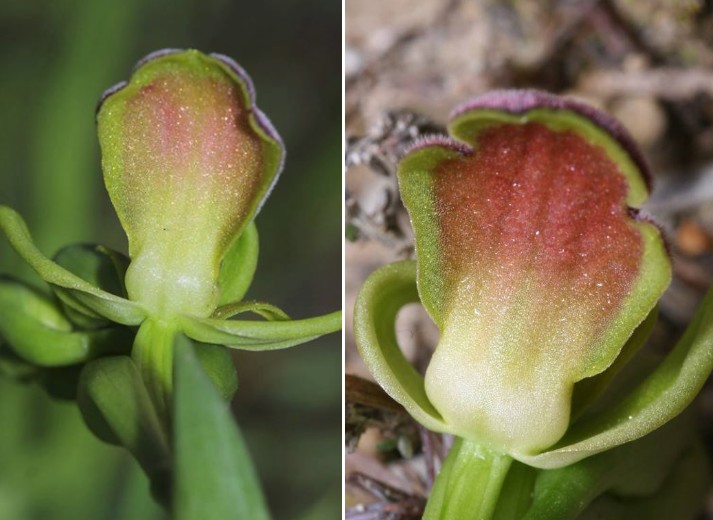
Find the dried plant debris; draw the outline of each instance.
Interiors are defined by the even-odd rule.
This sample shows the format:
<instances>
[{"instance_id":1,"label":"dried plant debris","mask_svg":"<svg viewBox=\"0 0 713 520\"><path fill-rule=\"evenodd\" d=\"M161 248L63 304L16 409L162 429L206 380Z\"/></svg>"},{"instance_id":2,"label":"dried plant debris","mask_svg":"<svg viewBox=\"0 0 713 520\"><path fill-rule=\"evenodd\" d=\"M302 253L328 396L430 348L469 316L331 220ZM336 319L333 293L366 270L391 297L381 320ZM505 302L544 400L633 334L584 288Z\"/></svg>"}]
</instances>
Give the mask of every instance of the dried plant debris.
<instances>
[{"instance_id":1,"label":"dried plant debris","mask_svg":"<svg viewBox=\"0 0 713 520\"><path fill-rule=\"evenodd\" d=\"M389 112L382 115L364 136L353 136L348 139L345 161L347 174L345 202L347 223L346 227L347 239L353 241L361 238L379 241L398 250L409 250L412 245L410 226L399 197L396 176L396 167L399 159L410 145L419 138L426 135L442 135L446 132L443 128L422 115L410 111L402 110Z\"/></svg>"},{"instance_id":2,"label":"dried plant debris","mask_svg":"<svg viewBox=\"0 0 713 520\"><path fill-rule=\"evenodd\" d=\"M354 452L361 436L367 428L376 427L393 439L412 436L416 430L415 425L401 405L397 403L383 391L379 385L357 376L346 374L345 382L346 417L345 421L346 445L348 452Z\"/></svg>"},{"instance_id":3,"label":"dried plant debris","mask_svg":"<svg viewBox=\"0 0 713 520\"><path fill-rule=\"evenodd\" d=\"M347 509L345 516L346 520L417 520L422 517L426 501L425 497L404 492L359 472L354 472L348 478L347 485L358 488L377 500L373 503L366 505L361 504L351 508Z\"/></svg>"}]
</instances>

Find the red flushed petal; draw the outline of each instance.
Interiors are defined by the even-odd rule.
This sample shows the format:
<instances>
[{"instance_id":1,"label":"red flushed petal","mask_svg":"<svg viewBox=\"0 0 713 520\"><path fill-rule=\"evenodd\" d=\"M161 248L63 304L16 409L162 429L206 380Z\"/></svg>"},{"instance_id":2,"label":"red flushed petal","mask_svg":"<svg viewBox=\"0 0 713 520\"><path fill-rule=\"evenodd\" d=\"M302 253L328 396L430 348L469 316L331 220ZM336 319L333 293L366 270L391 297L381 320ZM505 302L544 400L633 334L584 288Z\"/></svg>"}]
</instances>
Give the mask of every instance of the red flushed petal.
<instances>
[{"instance_id":1,"label":"red flushed petal","mask_svg":"<svg viewBox=\"0 0 713 520\"><path fill-rule=\"evenodd\" d=\"M552 110L566 111L579 114L598 126L607 133L623 147L636 164L647 185L649 193L652 189L652 177L648 166L635 141L621 123L606 113L573 98L557 95L534 89L524 89L520 90L495 90L472 99L456 107L451 113L450 118L454 119L469 112L486 109L490 109L512 114L524 114L531 110L544 108Z\"/></svg>"},{"instance_id":2,"label":"red flushed petal","mask_svg":"<svg viewBox=\"0 0 713 520\"><path fill-rule=\"evenodd\" d=\"M593 147L571 132L555 132L537 123L523 125L505 125L487 130L479 137L477 151L472 157L442 162L435 173L434 196L437 203L440 248L444 270L477 276L480 287L487 286L490 294L499 300L517 297L521 285L527 283L534 305L545 316L561 306L587 306L588 319L605 327L615 314L639 272L643 245L639 231L630 224L625 201L627 185L617 168L601 149Z\"/></svg>"},{"instance_id":3,"label":"red flushed petal","mask_svg":"<svg viewBox=\"0 0 713 520\"><path fill-rule=\"evenodd\" d=\"M158 313L181 312L209 315L217 301L217 278L219 265L226 250L254 217L277 179L284 159L284 146L276 131L255 104L255 92L249 77L235 62L219 55L208 56L194 50L182 51L170 49L151 54L139 62L129 82L111 89L101 99L97 119L106 187L129 240L129 251L132 261L125 281L130 295Z\"/></svg>"},{"instance_id":4,"label":"red flushed petal","mask_svg":"<svg viewBox=\"0 0 713 520\"><path fill-rule=\"evenodd\" d=\"M426 373L426 394L454 433L512 453L531 453L547 448L559 439L568 426L571 390L575 382L603 371L616 357L625 341L655 304L670 280L670 266L658 228L631 214L630 201L641 202L647 193L637 163L602 116L589 117L594 109L581 109L550 95L517 91L486 96L456 115L455 136L472 146L472 154L441 140L418 145L400 162L399 179L402 197L412 219L416 240L419 294L424 305L441 330L441 339Z\"/></svg>"}]
</instances>

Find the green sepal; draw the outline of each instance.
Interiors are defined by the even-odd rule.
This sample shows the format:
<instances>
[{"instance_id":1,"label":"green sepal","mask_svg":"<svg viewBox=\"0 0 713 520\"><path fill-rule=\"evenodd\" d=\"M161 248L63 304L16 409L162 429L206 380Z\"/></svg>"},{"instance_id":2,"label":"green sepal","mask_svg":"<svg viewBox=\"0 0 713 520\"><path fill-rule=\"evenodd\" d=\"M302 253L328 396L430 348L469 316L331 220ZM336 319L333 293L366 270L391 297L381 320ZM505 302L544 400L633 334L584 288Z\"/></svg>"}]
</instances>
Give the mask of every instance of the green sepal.
<instances>
[{"instance_id":1,"label":"green sepal","mask_svg":"<svg viewBox=\"0 0 713 520\"><path fill-rule=\"evenodd\" d=\"M267 303L254 301L243 301L232 303L218 307L211 317L213 319L220 319L222 320L231 318L237 315L250 312L259 316L269 321L283 321L290 320L290 317L282 310L276 306Z\"/></svg>"},{"instance_id":2,"label":"green sepal","mask_svg":"<svg viewBox=\"0 0 713 520\"><path fill-rule=\"evenodd\" d=\"M255 470L241 434L233 418L228 405L210 381L197 359L193 345L183 335L177 335L175 344L174 369L175 395L173 413L174 451L174 484L172 517L178 520L192 520L240 518L255 520L268 520L269 516Z\"/></svg>"},{"instance_id":3,"label":"green sepal","mask_svg":"<svg viewBox=\"0 0 713 520\"><path fill-rule=\"evenodd\" d=\"M87 363L83 369L79 380L77 401L84 420L95 435L106 442L123 446L130 451L139 464L150 477L163 475L170 465L170 452L166 432L162 429L159 419L137 367L128 356L117 356L104 358Z\"/></svg>"},{"instance_id":4,"label":"green sepal","mask_svg":"<svg viewBox=\"0 0 713 520\"><path fill-rule=\"evenodd\" d=\"M131 333L125 327L108 327L101 329L85 331L74 330L72 325L53 301L21 282L3 276L0 280L0 333L12 350L23 359L33 364L45 367L57 367L79 363L103 355L127 352L131 342Z\"/></svg>"},{"instance_id":5,"label":"green sepal","mask_svg":"<svg viewBox=\"0 0 713 520\"><path fill-rule=\"evenodd\" d=\"M533 490L533 502L523 520L546 520L555 518L559 520L577 519L582 511L599 496L607 492L623 497L640 497L651 496L659 490L678 459L689 443L695 426L694 415L689 413L679 417L647 436L562 468L540 471Z\"/></svg>"},{"instance_id":6,"label":"green sepal","mask_svg":"<svg viewBox=\"0 0 713 520\"><path fill-rule=\"evenodd\" d=\"M123 297L127 296L123 280L130 261L125 255L102 246L91 244L77 244L67 246L61 249L53 258L56 263L96 287L115 295ZM84 328L94 328L106 325L107 320L102 318L95 312L71 298L66 298L64 291L58 291L58 296L64 304L66 314L72 322Z\"/></svg>"},{"instance_id":7,"label":"green sepal","mask_svg":"<svg viewBox=\"0 0 713 520\"><path fill-rule=\"evenodd\" d=\"M259 237L256 225L253 221L248 224L243 232L234 242L227 251L221 263L218 282L220 294L219 305L224 305L242 300L251 284L257 267L259 252Z\"/></svg>"},{"instance_id":8,"label":"green sepal","mask_svg":"<svg viewBox=\"0 0 713 520\"><path fill-rule=\"evenodd\" d=\"M583 418L571 426L566 435L551 449L537 455L516 457L523 462L541 468L555 468L568 465L621 444L635 440L657 429L681 413L695 398L713 369L713 288L705 297L691 323L675 347L647 378L625 397L600 413Z\"/></svg>"},{"instance_id":9,"label":"green sepal","mask_svg":"<svg viewBox=\"0 0 713 520\"><path fill-rule=\"evenodd\" d=\"M112 294L98 288L55 263L42 254L33 243L31 236L23 219L13 210L4 206L0 206L0 227L15 250L37 273L44 281L51 285L54 291L60 293L65 302L70 300L81 306L85 307L108 320L125 325L138 325L146 316L145 310L136 303Z\"/></svg>"},{"instance_id":10,"label":"green sepal","mask_svg":"<svg viewBox=\"0 0 713 520\"><path fill-rule=\"evenodd\" d=\"M240 350L260 351L284 349L313 340L323 335L339 331L341 327L341 310L317 317L299 320L273 321L259 321L204 319L185 316L180 317L180 325L183 332L190 338L200 342L223 345Z\"/></svg>"},{"instance_id":11,"label":"green sepal","mask_svg":"<svg viewBox=\"0 0 713 520\"><path fill-rule=\"evenodd\" d=\"M438 412L433 406L426 395L423 378L408 361L404 356L397 343L395 331L395 320L400 309L407 304L420 301L416 285L416 261L401 261L384 266L374 272L367 278L358 295L354 312L354 332L357 346L366 365L373 377L391 397L402 405L419 422L429 429L442 432L448 429Z\"/></svg>"}]
</instances>

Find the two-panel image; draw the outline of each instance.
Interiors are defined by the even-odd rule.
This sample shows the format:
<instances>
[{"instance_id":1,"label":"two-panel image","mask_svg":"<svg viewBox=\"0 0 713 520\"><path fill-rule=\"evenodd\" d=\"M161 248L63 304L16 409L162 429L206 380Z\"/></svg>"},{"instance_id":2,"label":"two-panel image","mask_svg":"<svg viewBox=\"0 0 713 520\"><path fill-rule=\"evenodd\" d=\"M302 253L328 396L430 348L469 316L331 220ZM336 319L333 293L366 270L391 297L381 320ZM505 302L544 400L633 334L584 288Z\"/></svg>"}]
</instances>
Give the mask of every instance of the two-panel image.
<instances>
[{"instance_id":1,"label":"two-panel image","mask_svg":"<svg viewBox=\"0 0 713 520\"><path fill-rule=\"evenodd\" d=\"M34 1L1 3L0 152L0 520L704 520L713 517L713 275L713 8L709 1L546 0L333 0L242 2L79 1L51 4Z\"/></svg>"}]
</instances>

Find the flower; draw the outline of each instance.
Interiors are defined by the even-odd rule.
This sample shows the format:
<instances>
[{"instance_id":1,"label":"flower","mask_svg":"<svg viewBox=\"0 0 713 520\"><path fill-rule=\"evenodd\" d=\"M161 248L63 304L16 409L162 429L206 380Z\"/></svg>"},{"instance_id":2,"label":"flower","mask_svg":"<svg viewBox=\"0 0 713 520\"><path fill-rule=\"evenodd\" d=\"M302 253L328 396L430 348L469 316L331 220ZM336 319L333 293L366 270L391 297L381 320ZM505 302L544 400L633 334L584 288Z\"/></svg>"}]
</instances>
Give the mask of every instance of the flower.
<instances>
[{"instance_id":1,"label":"flower","mask_svg":"<svg viewBox=\"0 0 713 520\"><path fill-rule=\"evenodd\" d=\"M56 292L76 327L63 322L62 329L40 334L54 326L31 316L0 321L0 332L23 341L9 342L17 354L31 362L40 359L50 366L80 363L99 356L124 352L123 345L111 344L116 335L97 333L87 329L120 325L139 326L130 351L160 416L165 420L170 413L174 343L184 335L198 342L251 350L288 348L341 328L341 312L303 320L291 320L284 312L269 304L242 300L254 274L258 248L257 231L253 220L278 177L284 158L284 147L277 132L256 105L251 79L233 60L219 54L206 55L194 50L166 50L152 53L138 63L129 82L123 82L105 92L96 111L105 185L129 241L129 262L107 248L69 248L50 261L34 245L24 221L12 209L0 206L0 226L14 248ZM56 304L8 283L9 290L33 300L21 308ZM258 313L268 321L247 321L227 319L244 312ZM104 285L98 270L111 272L120 279L115 284ZM234 381L228 376L223 387L232 389ZM33 324L38 332L27 334ZM51 336L52 344L41 341Z\"/></svg>"},{"instance_id":2,"label":"flower","mask_svg":"<svg viewBox=\"0 0 713 520\"><path fill-rule=\"evenodd\" d=\"M103 97L96 113L106 187L129 240L129 251L132 261L126 279L129 298L142 303L154 313L188 312L207 317L215 310L219 298L217 282L220 262L231 244L246 228L276 180L282 165L284 152L281 139L268 120L255 105L253 87L246 73L230 59L219 55L207 56L194 50L180 52L164 51L150 55L138 64L130 81L110 89Z\"/></svg>"},{"instance_id":3,"label":"flower","mask_svg":"<svg viewBox=\"0 0 713 520\"><path fill-rule=\"evenodd\" d=\"M650 190L646 165L628 133L615 120L579 102L536 91L493 91L454 110L448 130L453 138L428 137L416 143L400 162L398 175L402 199L410 216L415 235L416 263L396 263L373 274L362 289L355 313L355 335L363 357L378 382L418 420L430 428L452 434L529 463L563 439L571 424L573 392L577 383L618 367L615 363L630 337L643 344L642 335L632 335L653 311L672 275L665 243L659 229L639 212ZM401 305L418 298L440 330L440 339L422 381L396 349L395 339L377 312L391 319ZM417 278L417 295L412 285Z\"/></svg>"}]
</instances>

